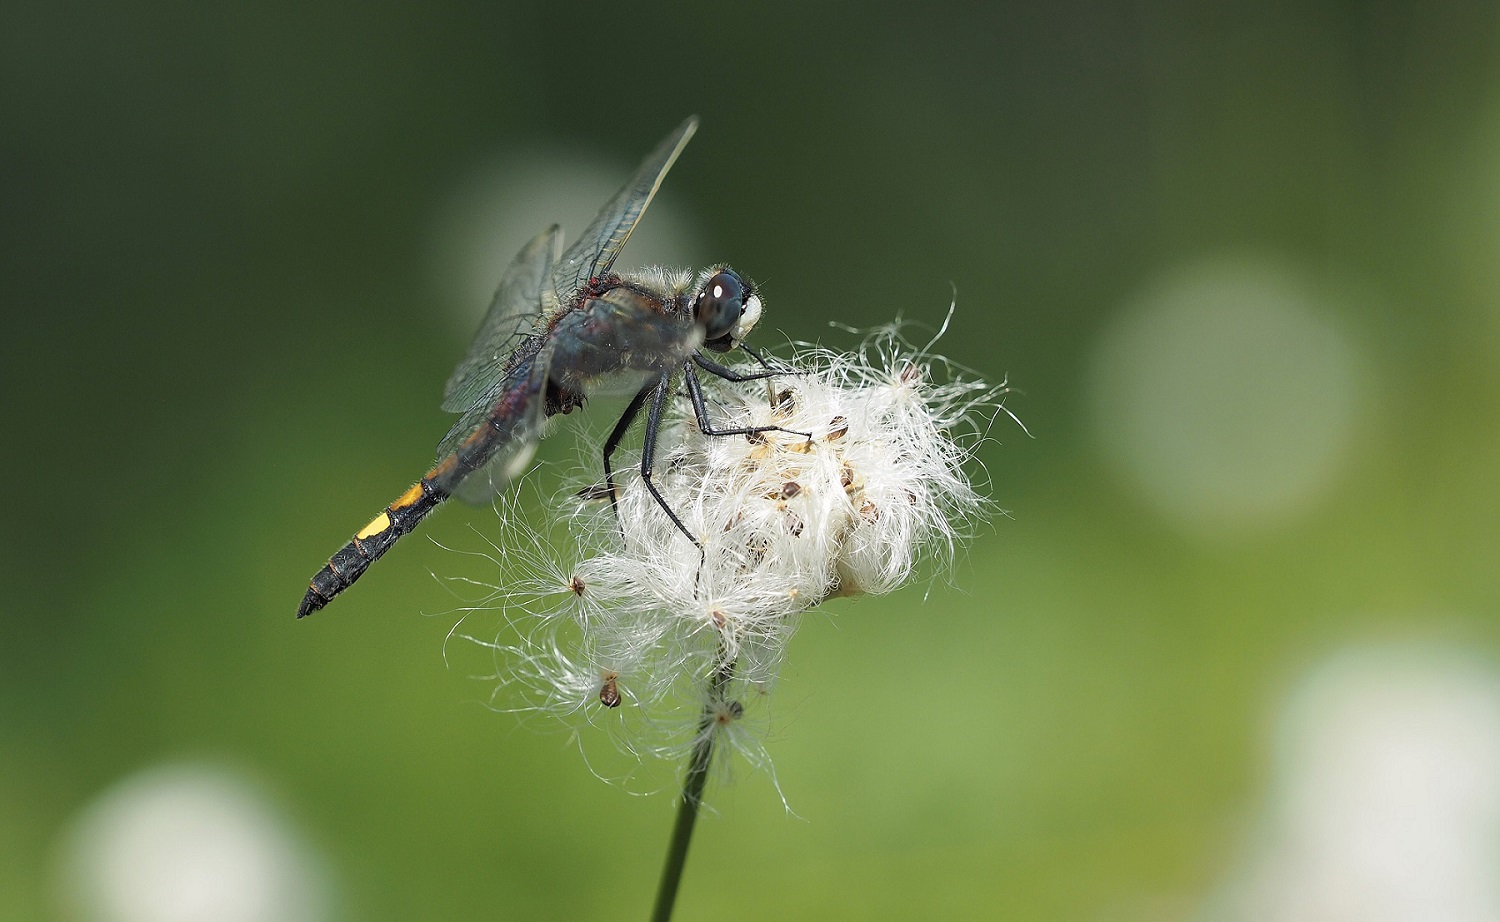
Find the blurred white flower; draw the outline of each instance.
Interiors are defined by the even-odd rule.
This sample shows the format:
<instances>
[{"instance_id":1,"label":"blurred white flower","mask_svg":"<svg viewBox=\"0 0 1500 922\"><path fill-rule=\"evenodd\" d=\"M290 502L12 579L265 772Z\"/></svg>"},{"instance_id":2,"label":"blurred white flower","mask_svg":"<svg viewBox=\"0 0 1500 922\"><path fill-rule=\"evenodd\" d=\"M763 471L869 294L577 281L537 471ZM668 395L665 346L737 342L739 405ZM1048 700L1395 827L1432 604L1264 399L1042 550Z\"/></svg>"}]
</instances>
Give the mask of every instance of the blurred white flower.
<instances>
[{"instance_id":1,"label":"blurred white flower","mask_svg":"<svg viewBox=\"0 0 1500 922\"><path fill-rule=\"evenodd\" d=\"M1340 304L1360 298L1354 285L1321 283L1292 264L1259 255L1221 255L1173 265L1136 294L1102 331L1092 363L1094 425L1103 452L1151 507L1191 537L1217 539L1271 532L1311 513L1347 472L1366 407L1366 360L1357 339L1340 319Z\"/></svg>"},{"instance_id":2,"label":"blurred white flower","mask_svg":"<svg viewBox=\"0 0 1500 922\"><path fill-rule=\"evenodd\" d=\"M1274 922L1428 922L1500 922L1500 694L1500 672L1494 663L1468 650L1406 643L1344 650L1312 672L1292 694L1277 726L1275 776L1260 822L1240 865L1200 916L1208 920Z\"/></svg>"},{"instance_id":3,"label":"blurred white flower","mask_svg":"<svg viewBox=\"0 0 1500 922\"><path fill-rule=\"evenodd\" d=\"M522 642L489 641L458 634L495 650L497 694L520 692L519 709L626 720L630 710L645 718L619 739L630 751L679 759L703 732L722 734L755 765L766 765L763 752L741 723L747 708L770 692L801 614L833 596L888 593L909 579L923 556L946 559L986 505L963 471L1007 389L963 378L947 362L906 344L895 325L872 334L853 355L805 345L790 362L790 371L767 380L709 387L709 412L715 429L781 427L752 435L703 434L686 399L675 401L658 443L653 480L682 523L701 543L701 552L674 524L637 474L638 460L617 458L618 518L605 501L573 500L570 515L577 547L573 565L559 564L540 539L509 535L501 542L509 576L492 601L506 608Z\"/></svg>"},{"instance_id":4,"label":"blurred white flower","mask_svg":"<svg viewBox=\"0 0 1500 922\"><path fill-rule=\"evenodd\" d=\"M321 861L249 781L221 768L191 763L159 766L126 779L89 805L74 823L61 852L58 879L63 917L88 922L315 922L334 915L327 877Z\"/></svg>"}]
</instances>

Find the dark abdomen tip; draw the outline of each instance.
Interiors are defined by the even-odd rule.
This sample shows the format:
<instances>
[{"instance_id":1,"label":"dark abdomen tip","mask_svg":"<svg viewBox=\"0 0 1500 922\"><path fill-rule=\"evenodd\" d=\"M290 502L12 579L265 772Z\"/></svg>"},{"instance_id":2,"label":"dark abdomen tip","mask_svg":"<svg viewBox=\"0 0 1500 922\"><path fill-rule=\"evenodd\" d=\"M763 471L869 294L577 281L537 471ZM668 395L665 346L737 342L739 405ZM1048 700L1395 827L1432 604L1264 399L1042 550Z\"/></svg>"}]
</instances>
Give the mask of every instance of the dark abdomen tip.
<instances>
[{"instance_id":1,"label":"dark abdomen tip","mask_svg":"<svg viewBox=\"0 0 1500 922\"><path fill-rule=\"evenodd\" d=\"M297 618L301 619L323 608L329 600L325 598L314 588L309 588L297 612Z\"/></svg>"},{"instance_id":2,"label":"dark abdomen tip","mask_svg":"<svg viewBox=\"0 0 1500 922\"><path fill-rule=\"evenodd\" d=\"M347 544L330 558L328 562L313 578L297 613L299 619L325 607L339 594L348 588L401 537L408 533L434 508L447 497L447 493L435 487L424 477L374 519Z\"/></svg>"},{"instance_id":3,"label":"dark abdomen tip","mask_svg":"<svg viewBox=\"0 0 1500 922\"><path fill-rule=\"evenodd\" d=\"M331 562L314 576L297 613L299 619L325 607L336 595L351 583L353 579L343 579L335 570ZM336 560L341 555L335 555Z\"/></svg>"}]
</instances>

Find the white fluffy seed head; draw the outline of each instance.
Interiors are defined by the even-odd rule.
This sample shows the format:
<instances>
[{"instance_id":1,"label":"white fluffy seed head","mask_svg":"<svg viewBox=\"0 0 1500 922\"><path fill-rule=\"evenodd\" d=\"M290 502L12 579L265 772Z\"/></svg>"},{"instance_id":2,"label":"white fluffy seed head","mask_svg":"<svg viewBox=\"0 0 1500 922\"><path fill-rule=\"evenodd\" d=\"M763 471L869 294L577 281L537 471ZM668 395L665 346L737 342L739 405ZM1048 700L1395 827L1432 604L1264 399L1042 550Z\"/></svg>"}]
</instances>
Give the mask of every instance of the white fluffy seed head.
<instances>
[{"instance_id":1,"label":"white fluffy seed head","mask_svg":"<svg viewBox=\"0 0 1500 922\"><path fill-rule=\"evenodd\" d=\"M530 571L544 575L511 600L531 616L522 644L494 645L501 654L495 678L523 691L524 707L596 720L637 707L666 738L620 740L629 751L679 756L685 727L699 723L706 709L721 717L705 724L762 767L767 762L739 719L772 689L800 614L831 597L889 592L909 579L922 556L945 559L985 505L962 470L1006 390L960 377L945 362L908 346L892 327L873 333L853 355L805 346L790 360L791 372L738 385L706 381L715 430L780 427L749 435L705 435L685 398L674 403L658 439L653 481L678 518L703 546L701 553L663 510L627 458L617 455L617 519L606 501L574 501L570 514L578 554L571 565L529 563ZM706 700L713 676L733 676ZM604 707L600 696L619 696L619 708ZM518 545L545 554L541 541Z\"/></svg>"}]
</instances>

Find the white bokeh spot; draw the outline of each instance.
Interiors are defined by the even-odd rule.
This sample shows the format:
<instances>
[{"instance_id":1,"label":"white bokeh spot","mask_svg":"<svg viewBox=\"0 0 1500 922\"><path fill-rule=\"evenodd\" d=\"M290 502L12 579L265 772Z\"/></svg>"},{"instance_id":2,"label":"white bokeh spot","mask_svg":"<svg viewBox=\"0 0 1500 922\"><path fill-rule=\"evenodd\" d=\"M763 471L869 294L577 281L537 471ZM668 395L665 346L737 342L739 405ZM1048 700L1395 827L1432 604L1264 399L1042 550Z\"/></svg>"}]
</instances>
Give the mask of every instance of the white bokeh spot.
<instances>
[{"instance_id":1,"label":"white bokeh spot","mask_svg":"<svg viewBox=\"0 0 1500 922\"><path fill-rule=\"evenodd\" d=\"M1204 915L1204 919L1267 922L1500 922L1500 700L1500 669L1469 652L1408 646L1345 651L1313 672L1293 694L1278 724L1275 776L1259 829L1242 863Z\"/></svg>"},{"instance_id":2,"label":"white bokeh spot","mask_svg":"<svg viewBox=\"0 0 1500 922\"><path fill-rule=\"evenodd\" d=\"M230 771L206 765L182 764L155 767L122 781L86 807L74 821L60 853L57 877L63 918L89 922L320 922L331 917L331 901L324 866L250 783Z\"/></svg>"},{"instance_id":3,"label":"white bokeh spot","mask_svg":"<svg viewBox=\"0 0 1500 922\"><path fill-rule=\"evenodd\" d=\"M1225 534L1280 525L1304 512L1335 481L1361 414L1363 361L1313 285L1279 262L1252 258L1219 258L1177 267L1144 288L1105 330L1093 361L1093 399L1096 426L1103 449L1152 507L1192 532Z\"/></svg>"}]
</instances>

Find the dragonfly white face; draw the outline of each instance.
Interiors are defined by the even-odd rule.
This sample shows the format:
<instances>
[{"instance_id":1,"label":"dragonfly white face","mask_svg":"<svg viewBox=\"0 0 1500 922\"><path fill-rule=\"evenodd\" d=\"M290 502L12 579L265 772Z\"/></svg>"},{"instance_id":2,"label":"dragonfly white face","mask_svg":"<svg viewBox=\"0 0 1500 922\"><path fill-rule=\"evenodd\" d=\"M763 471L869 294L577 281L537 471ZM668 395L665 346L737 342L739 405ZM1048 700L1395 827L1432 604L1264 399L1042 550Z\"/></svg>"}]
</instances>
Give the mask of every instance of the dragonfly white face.
<instances>
[{"instance_id":1,"label":"dragonfly white face","mask_svg":"<svg viewBox=\"0 0 1500 922\"><path fill-rule=\"evenodd\" d=\"M735 347L740 345L754 328L760 317L762 308L762 303L758 295L751 294L746 302L740 319L731 332L731 344Z\"/></svg>"}]
</instances>

